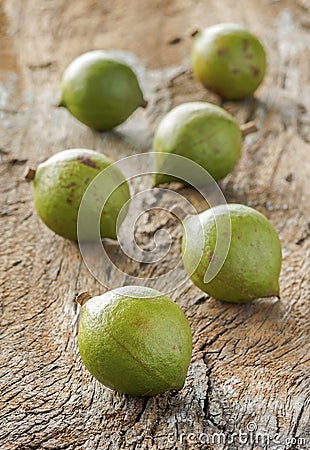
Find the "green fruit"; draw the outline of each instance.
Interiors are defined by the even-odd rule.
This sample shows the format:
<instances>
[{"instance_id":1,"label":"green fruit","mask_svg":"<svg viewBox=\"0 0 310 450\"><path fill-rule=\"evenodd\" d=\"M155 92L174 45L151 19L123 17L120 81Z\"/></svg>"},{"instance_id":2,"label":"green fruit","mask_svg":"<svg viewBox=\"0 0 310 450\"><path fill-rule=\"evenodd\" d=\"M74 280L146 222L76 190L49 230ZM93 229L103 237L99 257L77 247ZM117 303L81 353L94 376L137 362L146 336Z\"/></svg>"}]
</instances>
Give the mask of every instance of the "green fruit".
<instances>
[{"instance_id":1,"label":"green fruit","mask_svg":"<svg viewBox=\"0 0 310 450\"><path fill-rule=\"evenodd\" d=\"M249 207L236 204L229 204L227 209L220 206L205 211L198 215L187 217L184 222L184 230L182 246L183 263L186 270L194 284L214 298L228 302L239 303L251 301L255 298L277 296L279 295L279 277L281 266L281 244L275 229L264 215ZM208 283L204 283L204 277L214 255L216 242L216 226L214 215L216 216L219 228L223 223L228 214L230 215L231 227L231 240L226 260L217 275ZM197 238L200 226L202 226L204 243L202 253L197 244ZM219 235L219 241L226 237Z\"/></svg>"},{"instance_id":2,"label":"green fruit","mask_svg":"<svg viewBox=\"0 0 310 450\"><path fill-rule=\"evenodd\" d=\"M38 166L36 170L31 172L28 178L32 179L34 203L39 216L48 227L56 233L71 240L77 240L77 226L79 207L84 194L92 180L102 171L112 164L110 160L102 154L88 149L70 149L56 154ZM112 189L114 185L117 187L105 204L100 204L102 199L99 192L93 192L89 199L89 214L87 218L91 223L92 219L91 214L99 207L104 207L101 216L98 213L98 224L100 216L100 234L102 238L107 237L116 239L116 223L120 210L130 198L129 188L122 173L116 167L112 167L107 175L102 174L102 184L107 183ZM94 227L86 223L83 233L83 240L92 240L96 238L92 233L88 236L88 229L92 231ZM118 187L118 183L123 183Z\"/></svg>"},{"instance_id":3,"label":"green fruit","mask_svg":"<svg viewBox=\"0 0 310 450\"><path fill-rule=\"evenodd\" d=\"M168 297L153 289L137 286L126 286L92 298L82 306L78 337L78 344L81 357L86 367L93 376L107 387L120 392L136 396L150 396L174 389L178 390L183 387L191 357L192 346L191 333L187 319L181 309Z\"/></svg>"},{"instance_id":4,"label":"green fruit","mask_svg":"<svg viewBox=\"0 0 310 450\"><path fill-rule=\"evenodd\" d=\"M153 151L162 153L175 154L191 159L205 169L216 180L220 180L233 170L241 155L242 135L240 128L232 116L223 109L215 105L205 102L190 102L179 105L166 114L159 124L154 136ZM173 167L169 166L169 159L160 154L155 160L156 170L155 185L171 181L177 178L170 175L165 175L169 169L173 171ZM206 179L197 179L195 184L202 185L206 183ZM170 163L173 166L173 158Z\"/></svg>"},{"instance_id":5,"label":"green fruit","mask_svg":"<svg viewBox=\"0 0 310 450\"><path fill-rule=\"evenodd\" d=\"M264 48L258 39L247 30L236 24L223 23L216 25L194 34L194 39L192 53L192 67L194 75L206 88L218 94L224 99L233 100L241 99L254 93L264 78L266 67L266 56Z\"/></svg>"},{"instance_id":6,"label":"green fruit","mask_svg":"<svg viewBox=\"0 0 310 450\"><path fill-rule=\"evenodd\" d=\"M101 51L93 51L84 54L75 59L67 68L63 75L61 86L61 98L59 105L67 108L73 116L83 123L92 128L99 130L110 130L123 122L140 106L145 107L146 104L136 76L131 67L115 58L111 52Z\"/></svg>"}]
</instances>

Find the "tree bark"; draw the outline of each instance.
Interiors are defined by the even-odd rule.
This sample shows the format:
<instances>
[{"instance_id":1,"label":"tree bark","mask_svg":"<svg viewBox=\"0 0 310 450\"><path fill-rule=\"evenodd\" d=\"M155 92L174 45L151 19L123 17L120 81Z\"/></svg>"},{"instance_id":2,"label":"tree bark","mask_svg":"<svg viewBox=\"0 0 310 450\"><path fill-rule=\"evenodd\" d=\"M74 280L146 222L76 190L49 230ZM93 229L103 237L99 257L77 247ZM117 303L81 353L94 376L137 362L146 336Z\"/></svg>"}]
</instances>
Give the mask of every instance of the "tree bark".
<instances>
[{"instance_id":1,"label":"tree bark","mask_svg":"<svg viewBox=\"0 0 310 450\"><path fill-rule=\"evenodd\" d=\"M3 0L0 4L0 106L1 210L0 214L1 290L1 414L0 447L4 450L49 449L93 450L98 449L310 449L309 326L309 138L310 72L309 5L307 1L214 0L189 2L185 0L130 1L98 2L94 0L65 1ZM161 278L180 261L181 228L176 219L163 209L170 203L157 188L145 195L145 201L161 207L141 215L136 225L136 241L147 252L154 247L154 233L161 228L168 230L171 238L170 254L158 265L130 261L116 244L107 244L108 254L126 274L109 281L127 285L128 276L158 277L158 290L171 290L171 296L186 313L193 331L193 356L185 386L180 392L170 392L150 398L134 398L110 391L93 379L82 364L77 349L77 337L79 306L74 299L83 290L97 296L106 290L86 268L76 244L55 235L42 224L34 209L30 185L22 178L26 163L33 168L56 152L69 148L90 148L104 153L114 161L151 149L153 132L160 118L172 107L183 102L196 100L209 101L219 104L232 113L240 124L254 120L259 131L244 138L243 154L239 165L220 185L227 201L250 205L266 215L279 233L283 248L283 265L281 275L281 299L260 299L245 305L226 304L208 297L188 280L179 284L180 271L170 277ZM124 50L141 80L148 106L139 110L125 123L112 132L98 133L79 123L64 109L52 107L58 102L61 73L72 59L84 52L99 48ZM253 98L238 102L222 102L193 79L190 68L191 30L227 21L242 23L260 37L268 53L268 70L265 80ZM189 188L177 188L177 192L188 199L199 211L205 207L199 195ZM160 235L156 242L164 248L167 238ZM132 184L140 189L148 183L139 180Z\"/></svg>"}]
</instances>

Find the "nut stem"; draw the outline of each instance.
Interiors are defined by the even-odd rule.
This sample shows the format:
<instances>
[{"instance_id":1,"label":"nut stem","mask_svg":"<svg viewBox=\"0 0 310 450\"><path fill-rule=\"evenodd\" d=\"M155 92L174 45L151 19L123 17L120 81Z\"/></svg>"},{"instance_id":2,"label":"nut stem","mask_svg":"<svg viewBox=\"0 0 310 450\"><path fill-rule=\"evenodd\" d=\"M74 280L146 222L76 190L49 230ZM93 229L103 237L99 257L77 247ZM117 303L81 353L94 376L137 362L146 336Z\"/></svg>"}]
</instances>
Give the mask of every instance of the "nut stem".
<instances>
[{"instance_id":1,"label":"nut stem","mask_svg":"<svg viewBox=\"0 0 310 450\"><path fill-rule=\"evenodd\" d=\"M30 167L26 167L24 174L24 178L28 181L30 181L34 179L35 177L36 172L36 168Z\"/></svg>"},{"instance_id":2,"label":"nut stem","mask_svg":"<svg viewBox=\"0 0 310 450\"><path fill-rule=\"evenodd\" d=\"M76 296L75 301L81 306L83 306L86 302L92 298L88 291L83 291Z\"/></svg>"},{"instance_id":3,"label":"nut stem","mask_svg":"<svg viewBox=\"0 0 310 450\"><path fill-rule=\"evenodd\" d=\"M241 124L240 130L241 128L242 136L244 137L250 134L254 133L258 131L258 128L255 122L253 121L251 121L246 123L242 125Z\"/></svg>"}]
</instances>

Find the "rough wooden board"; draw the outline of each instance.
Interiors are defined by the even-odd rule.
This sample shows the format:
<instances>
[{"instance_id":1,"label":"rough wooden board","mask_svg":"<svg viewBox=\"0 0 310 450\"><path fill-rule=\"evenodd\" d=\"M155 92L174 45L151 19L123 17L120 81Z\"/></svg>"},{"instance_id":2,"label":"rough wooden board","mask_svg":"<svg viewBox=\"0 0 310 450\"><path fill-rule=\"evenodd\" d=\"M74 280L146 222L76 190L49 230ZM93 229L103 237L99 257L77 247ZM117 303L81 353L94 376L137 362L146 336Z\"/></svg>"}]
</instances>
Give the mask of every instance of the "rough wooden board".
<instances>
[{"instance_id":1,"label":"rough wooden board","mask_svg":"<svg viewBox=\"0 0 310 450\"><path fill-rule=\"evenodd\" d=\"M1 211L0 215L1 289L1 411L0 446L2 450L29 449L173 449L177 448L244 449L304 449L310 446L309 414L310 410L309 368L309 113L309 5L307 1L201 1L171 0L147 2L117 0L113 2L86 0L67 1L7 0L0 2L0 23ZM284 258L281 279L281 301L261 300L241 306L223 304L208 298L188 281L173 293L173 297L186 312L193 329L194 354L185 388L178 393L169 393L148 399L135 399L111 392L93 380L83 367L77 352L76 336L78 311L74 299L77 293L87 289L94 294L103 290L83 265L77 246L54 235L41 224L33 209L30 186L21 179L25 164L37 164L58 151L72 147L89 147L106 153L115 160L150 148L153 129L160 118L171 106L195 99L219 101L192 80L189 69L190 29L224 21L242 22L262 38L269 54L269 72L254 101L223 104L241 122L255 118L261 131L245 140L243 157L237 169L221 185L227 200L253 205L268 216L280 234ZM100 48L120 48L136 55L138 66L150 104L147 110L138 112L114 133L96 134L77 122L64 111L53 107L58 95L59 78L67 63L85 50ZM147 247L158 223L169 219L164 212L145 233L143 220L137 231L143 245ZM180 240L180 230L170 217L168 224L175 239ZM169 264L174 264L180 255L170 255ZM192 192L183 189L181 193L195 200ZM169 44L174 38L182 38L178 44ZM260 432L264 443L255 443ZM256 428L256 434L250 432L251 425ZM217 443L224 437L227 444Z\"/></svg>"}]
</instances>

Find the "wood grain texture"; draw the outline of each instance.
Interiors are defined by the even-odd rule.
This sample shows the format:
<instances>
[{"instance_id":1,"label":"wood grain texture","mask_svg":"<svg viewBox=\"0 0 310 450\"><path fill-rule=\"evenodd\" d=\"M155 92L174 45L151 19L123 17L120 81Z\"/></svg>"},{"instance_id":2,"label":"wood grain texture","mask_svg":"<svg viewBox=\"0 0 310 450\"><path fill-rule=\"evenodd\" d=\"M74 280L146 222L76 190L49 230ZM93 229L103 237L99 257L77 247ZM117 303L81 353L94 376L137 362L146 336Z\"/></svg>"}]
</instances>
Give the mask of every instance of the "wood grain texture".
<instances>
[{"instance_id":1,"label":"wood grain texture","mask_svg":"<svg viewBox=\"0 0 310 450\"><path fill-rule=\"evenodd\" d=\"M1 361L1 411L0 450L53 449L87 450L104 449L310 449L309 270L309 171L309 132L310 14L308 1L231 0L219 1L156 0L151 2L116 0L112 3L89 0L64 1L6 0L0 2L0 110L1 206L0 217ZM248 305L229 305L209 298L187 281L178 287L171 296L185 311L193 330L194 353L187 380L183 390L146 399L132 398L112 392L95 381L82 365L77 349L78 308L74 300L77 293L87 290L96 295L104 290L88 271L81 258L77 245L54 235L39 220L34 210L30 185L23 180L24 165L35 165L65 148L84 147L107 153L113 160L150 150L154 128L165 112L184 101L205 100L219 103L219 99L206 91L191 78L190 59L190 30L225 21L242 22L261 38L268 52L269 67L266 79L254 98L242 102L221 104L241 123L255 119L260 131L245 138L242 158L236 170L220 184L228 201L252 205L268 217L279 233L283 247L283 266L281 274L281 300L271 299L258 300ZM137 112L122 126L110 133L97 133L80 124L64 110L55 108L61 73L72 59L83 52L95 48L125 49L136 66L149 102L148 108ZM173 244L169 257L159 265L132 263L122 256L118 247L112 244L109 253L128 274L162 275L179 262L180 228L170 213L153 211L142 216L137 223L136 238L143 249L152 249L154 232L163 226L171 232ZM202 209L202 202L191 190L183 188L178 192ZM172 276L168 283L159 277L157 289L172 289L177 282ZM146 197L149 203L165 205L158 190ZM126 283L126 275L119 282Z\"/></svg>"}]
</instances>

